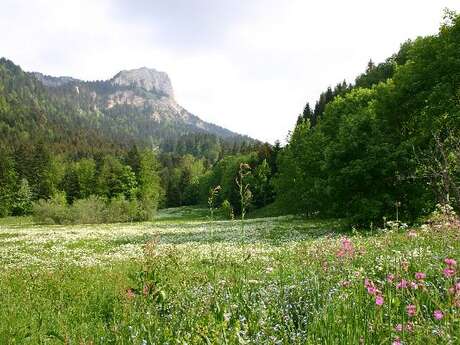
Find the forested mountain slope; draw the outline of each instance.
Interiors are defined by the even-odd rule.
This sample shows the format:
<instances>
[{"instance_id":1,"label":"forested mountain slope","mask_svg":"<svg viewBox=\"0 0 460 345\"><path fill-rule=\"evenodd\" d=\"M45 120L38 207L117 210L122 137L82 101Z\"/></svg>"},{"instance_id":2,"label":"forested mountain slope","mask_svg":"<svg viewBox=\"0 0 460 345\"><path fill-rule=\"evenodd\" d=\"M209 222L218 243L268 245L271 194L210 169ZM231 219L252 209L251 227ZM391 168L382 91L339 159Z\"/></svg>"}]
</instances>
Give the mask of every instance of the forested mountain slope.
<instances>
[{"instance_id":1,"label":"forested mountain slope","mask_svg":"<svg viewBox=\"0 0 460 345\"><path fill-rule=\"evenodd\" d=\"M129 146L134 143L147 147L169 145L184 135L211 136L228 143L242 142L253 143L252 139L245 137L213 124L207 123L183 108L174 99L172 85L166 73L146 68L120 72L108 81L83 81L68 77L52 77L37 73L27 73L7 59L0 59L0 140L3 146L13 146L24 141L41 139L62 151L86 151L95 147L108 150Z\"/></svg>"},{"instance_id":2,"label":"forested mountain slope","mask_svg":"<svg viewBox=\"0 0 460 345\"><path fill-rule=\"evenodd\" d=\"M32 209L32 203L41 200L43 209L65 208L76 201L80 208L85 202L85 211L80 213L86 216L98 208L104 210L104 220L111 207L114 211L108 220L113 221L116 214L126 215L125 219L150 219L160 203L173 206L197 201L198 177L225 155L249 152L259 145L257 141L203 121L183 108L175 101L171 83L166 73L146 68L128 71L122 71L109 80L88 82L68 77L55 77L26 72L9 60L0 59L0 216L29 214ZM188 199L182 197L185 189L194 191ZM172 193L180 187L179 198Z\"/></svg>"}]
</instances>

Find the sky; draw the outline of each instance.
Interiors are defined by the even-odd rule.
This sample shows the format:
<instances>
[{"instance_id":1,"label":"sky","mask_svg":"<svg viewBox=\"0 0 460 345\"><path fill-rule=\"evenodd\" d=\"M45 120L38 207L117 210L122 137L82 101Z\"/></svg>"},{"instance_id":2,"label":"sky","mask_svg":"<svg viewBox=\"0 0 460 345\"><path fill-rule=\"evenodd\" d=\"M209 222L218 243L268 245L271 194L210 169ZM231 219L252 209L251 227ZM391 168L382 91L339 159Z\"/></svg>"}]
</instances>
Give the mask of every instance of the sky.
<instances>
[{"instance_id":1,"label":"sky","mask_svg":"<svg viewBox=\"0 0 460 345\"><path fill-rule=\"evenodd\" d=\"M306 102L314 103L323 90L344 80L351 82L365 70L368 61L381 62L396 52L405 40L437 33L444 7L460 11L460 0L315 0L108 0L0 0L1 7L0 16L0 56L10 59L27 71L36 71L55 76L70 76L85 80L108 80L120 70L145 66L167 72L171 78L177 102L191 112L205 120L257 139L273 143L277 139L284 142Z\"/></svg>"}]
</instances>

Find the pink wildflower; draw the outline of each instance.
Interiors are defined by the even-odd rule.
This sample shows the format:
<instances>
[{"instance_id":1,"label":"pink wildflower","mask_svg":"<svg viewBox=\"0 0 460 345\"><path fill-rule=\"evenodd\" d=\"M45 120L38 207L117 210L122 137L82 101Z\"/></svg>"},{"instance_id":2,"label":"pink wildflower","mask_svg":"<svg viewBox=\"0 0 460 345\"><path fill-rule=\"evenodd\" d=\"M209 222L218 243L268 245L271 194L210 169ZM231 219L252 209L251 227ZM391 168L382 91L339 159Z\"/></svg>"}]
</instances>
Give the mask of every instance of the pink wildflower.
<instances>
[{"instance_id":1,"label":"pink wildflower","mask_svg":"<svg viewBox=\"0 0 460 345\"><path fill-rule=\"evenodd\" d=\"M454 300L454 306L460 308L460 298L458 298Z\"/></svg>"},{"instance_id":2,"label":"pink wildflower","mask_svg":"<svg viewBox=\"0 0 460 345\"><path fill-rule=\"evenodd\" d=\"M409 236L407 237L413 238L417 237L417 233L414 231L409 231L407 235Z\"/></svg>"},{"instance_id":3,"label":"pink wildflower","mask_svg":"<svg viewBox=\"0 0 460 345\"><path fill-rule=\"evenodd\" d=\"M402 332L403 328L403 325L401 324L397 324L395 327L395 331L400 332Z\"/></svg>"},{"instance_id":4,"label":"pink wildflower","mask_svg":"<svg viewBox=\"0 0 460 345\"><path fill-rule=\"evenodd\" d=\"M398 337L393 341L392 345L402 345L402 343L399 337Z\"/></svg>"},{"instance_id":5,"label":"pink wildflower","mask_svg":"<svg viewBox=\"0 0 460 345\"><path fill-rule=\"evenodd\" d=\"M348 250L353 250L353 248L351 240L347 238L343 238L345 239L342 239L342 245L343 249Z\"/></svg>"},{"instance_id":6,"label":"pink wildflower","mask_svg":"<svg viewBox=\"0 0 460 345\"><path fill-rule=\"evenodd\" d=\"M373 286L368 286L367 289L368 293L372 295L375 295L377 293L377 289Z\"/></svg>"},{"instance_id":7,"label":"pink wildflower","mask_svg":"<svg viewBox=\"0 0 460 345\"><path fill-rule=\"evenodd\" d=\"M387 277L387 281L390 283L394 281L395 276L392 274L388 274Z\"/></svg>"},{"instance_id":8,"label":"pink wildflower","mask_svg":"<svg viewBox=\"0 0 460 345\"><path fill-rule=\"evenodd\" d=\"M433 314L433 316L434 316L436 320L440 320L442 319L444 315L442 311L440 310L435 310Z\"/></svg>"},{"instance_id":9,"label":"pink wildflower","mask_svg":"<svg viewBox=\"0 0 460 345\"><path fill-rule=\"evenodd\" d=\"M453 286L448 289L449 294L455 295L458 294L460 295L460 281L458 282L456 282Z\"/></svg>"},{"instance_id":10,"label":"pink wildflower","mask_svg":"<svg viewBox=\"0 0 460 345\"><path fill-rule=\"evenodd\" d=\"M384 304L384 300L383 296L379 295L375 297L377 298L376 299L375 301L376 305L381 306Z\"/></svg>"},{"instance_id":11,"label":"pink wildflower","mask_svg":"<svg viewBox=\"0 0 460 345\"><path fill-rule=\"evenodd\" d=\"M397 284L396 288L399 289L404 289L408 287L408 282L404 279L403 279Z\"/></svg>"},{"instance_id":12,"label":"pink wildflower","mask_svg":"<svg viewBox=\"0 0 460 345\"><path fill-rule=\"evenodd\" d=\"M371 281L369 279L365 278L364 286L366 287L368 293L372 295L376 295L378 291L378 290L375 286L375 284Z\"/></svg>"},{"instance_id":13,"label":"pink wildflower","mask_svg":"<svg viewBox=\"0 0 460 345\"><path fill-rule=\"evenodd\" d=\"M414 329L414 323L412 322L408 322L405 328L407 332L412 333Z\"/></svg>"},{"instance_id":14,"label":"pink wildflower","mask_svg":"<svg viewBox=\"0 0 460 345\"><path fill-rule=\"evenodd\" d=\"M456 266L457 263L455 259L450 258L446 258L444 261L446 265L447 264L450 267L452 267Z\"/></svg>"},{"instance_id":15,"label":"pink wildflower","mask_svg":"<svg viewBox=\"0 0 460 345\"><path fill-rule=\"evenodd\" d=\"M351 240L347 238L343 238L341 242L342 247L341 248L337 253L336 256L340 258L346 256L353 256L354 252L353 244L352 244Z\"/></svg>"},{"instance_id":16,"label":"pink wildflower","mask_svg":"<svg viewBox=\"0 0 460 345\"><path fill-rule=\"evenodd\" d=\"M422 280L426 278L426 274L423 272L416 272L415 274L415 278L418 280Z\"/></svg>"},{"instance_id":17,"label":"pink wildflower","mask_svg":"<svg viewBox=\"0 0 460 345\"><path fill-rule=\"evenodd\" d=\"M415 316L416 312L416 306L414 305L408 305L406 308L407 313L409 317Z\"/></svg>"},{"instance_id":18,"label":"pink wildflower","mask_svg":"<svg viewBox=\"0 0 460 345\"><path fill-rule=\"evenodd\" d=\"M351 282L347 280L345 280L341 282L341 286L344 287L349 287L351 286Z\"/></svg>"},{"instance_id":19,"label":"pink wildflower","mask_svg":"<svg viewBox=\"0 0 460 345\"><path fill-rule=\"evenodd\" d=\"M453 277L455 274L455 269L448 267L449 268L445 268L443 271L444 276L447 278Z\"/></svg>"},{"instance_id":20,"label":"pink wildflower","mask_svg":"<svg viewBox=\"0 0 460 345\"><path fill-rule=\"evenodd\" d=\"M130 288L129 287L126 291L126 296L128 299L132 299L136 296L135 295L134 291Z\"/></svg>"}]
</instances>

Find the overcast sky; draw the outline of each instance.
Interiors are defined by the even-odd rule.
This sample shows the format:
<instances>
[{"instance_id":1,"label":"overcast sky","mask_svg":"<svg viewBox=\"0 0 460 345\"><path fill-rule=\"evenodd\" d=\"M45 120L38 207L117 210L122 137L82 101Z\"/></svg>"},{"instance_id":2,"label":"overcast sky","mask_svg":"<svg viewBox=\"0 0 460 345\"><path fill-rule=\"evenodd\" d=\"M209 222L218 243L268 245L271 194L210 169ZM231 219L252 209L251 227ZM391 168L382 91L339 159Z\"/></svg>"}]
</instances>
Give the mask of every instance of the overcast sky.
<instances>
[{"instance_id":1,"label":"overcast sky","mask_svg":"<svg viewBox=\"0 0 460 345\"><path fill-rule=\"evenodd\" d=\"M37 71L56 76L71 76L86 80L109 79L120 70L146 66L167 72L171 78L178 103L203 119L255 138L272 142L277 139L283 141L307 101L314 102L322 90L345 79L351 81L364 70L369 59L380 62L398 50L400 43L409 38L436 33L441 21L443 7L460 10L460 0L314 0L77 0L0 0L1 7L0 18L0 56L7 57L27 71Z\"/></svg>"}]
</instances>

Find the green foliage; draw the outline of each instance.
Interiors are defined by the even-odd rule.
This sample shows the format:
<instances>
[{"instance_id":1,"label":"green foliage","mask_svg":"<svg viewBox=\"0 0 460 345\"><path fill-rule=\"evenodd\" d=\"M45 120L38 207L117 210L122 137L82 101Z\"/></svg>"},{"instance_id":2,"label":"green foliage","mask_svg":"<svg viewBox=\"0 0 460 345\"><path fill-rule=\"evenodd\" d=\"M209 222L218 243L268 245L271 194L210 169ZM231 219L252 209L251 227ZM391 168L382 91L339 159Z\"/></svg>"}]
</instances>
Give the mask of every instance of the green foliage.
<instances>
[{"instance_id":1,"label":"green foliage","mask_svg":"<svg viewBox=\"0 0 460 345\"><path fill-rule=\"evenodd\" d=\"M273 198L274 194L270 178L272 174L266 158L254 169L252 176L253 176L251 186L252 184L253 198L253 205L257 208L262 207L268 204Z\"/></svg>"},{"instance_id":2,"label":"green foliage","mask_svg":"<svg viewBox=\"0 0 460 345\"><path fill-rule=\"evenodd\" d=\"M213 188L210 188L208 197L208 201L207 201L210 214L210 219L213 220L214 218L214 211L217 197L221 188L220 186L217 186Z\"/></svg>"},{"instance_id":3,"label":"green foliage","mask_svg":"<svg viewBox=\"0 0 460 345\"><path fill-rule=\"evenodd\" d=\"M58 162L53 158L51 153L44 143L39 143L35 148L30 166L24 168L30 170L30 179L33 181L32 185L34 188L34 194L36 199L47 198L51 195L55 194L58 190L58 186L60 179L60 167Z\"/></svg>"},{"instance_id":4,"label":"green foliage","mask_svg":"<svg viewBox=\"0 0 460 345\"><path fill-rule=\"evenodd\" d=\"M103 223L108 220L107 213L106 204L105 200L97 196L92 195L85 199L80 199L75 201L72 205L68 207L68 211L70 215L71 223L76 224L92 224ZM123 213L117 216L122 217ZM55 223L59 223L59 222L55 220ZM115 222L118 220L112 220Z\"/></svg>"},{"instance_id":5,"label":"green foliage","mask_svg":"<svg viewBox=\"0 0 460 345\"><path fill-rule=\"evenodd\" d=\"M237 177L235 178L235 182L238 189L239 196L240 208L241 220L244 221L247 209L250 205L253 196L250 188L250 184L246 181L251 174L251 170L250 166L246 163L240 163Z\"/></svg>"},{"instance_id":6,"label":"green foliage","mask_svg":"<svg viewBox=\"0 0 460 345\"><path fill-rule=\"evenodd\" d=\"M58 193L50 199L45 201L41 199L33 204L33 216L35 221L42 224L94 224L141 221L148 220L148 216L151 216L146 206L136 199L131 200L126 199L124 195L120 195L110 200L92 194L88 198L75 200L71 205L67 204L65 193Z\"/></svg>"},{"instance_id":7,"label":"green foliage","mask_svg":"<svg viewBox=\"0 0 460 345\"><path fill-rule=\"evenodd\" d=\"M16 173L14 169L14 162L8 153L0 149L0 217L4 217L10 214L14 199L14 189L16 182L17 177Z\"/></svg>"},{"instance_id":8,"label":"green foliage","mask_svg":"<svg viewBox=\"0 0 460 345\"><path fill-rule=\"evenodd\" d=\"M130 200L126 199L123 195L118 196L118 197L111 199L106 208L104 216L105 216L104 222L108 223L113 222L130 222L142 220L147 220L146 215L148 211L144 209L140 209L139 203L136 199Z\"/></svg>"},{"instance_id":9,"label":"green foliage","mask_svg":"<svg viewBox=\"0 0 460 345\"><path fill-rule=\"evenodd\" d=\"M206 160L197 158L189 154L183 156L171 155L162 155L161 159L163 166L161 173L162 178L162 182L165 187L166 195L165 206L172 206L191 205L199 203L200 199L200 187L199 182L206 169Z\"/></svg>"},{"instance_id":10,"label":"green foliage","mask_svg":"<svg viewBox=\"0 0 460 345\"><path fill-rule=\"evenodd\" d=\"M241 197L239 188L236 183L239 176L240 167L242 163L250 165L251 174L245 176L246 182L251 185L252 201L250 206L254 208L260 208L272 202L274 198L274 189L272 181L274 174L277 170L276 158L280 149L267 144L259 147L257 152L252 152L245 155L238 155L226 156L212 167L212 169L200 177L198 184L200 191L200 199L204 204L207 199L209 190L217 185L222 186L217 201L220 205L225 200L235 207L234 212L239 215L242 211L241 206Z\"/></svg>"},{"instance_id":11,"label":"green foliage","mask_svg":"<svg viewBox=\"0 0 460 345\"><path fill-rule=\"evenodd\" d=\"M116 197L123 194L125 197L130 198L136 194L137 183L136 178L130 166L123 165L120 161L113 156L105 156L102 161L101 168L97 180L97 194L110 198Z\"/></svg>"},{"instance_id":12,"label":"green foliage","mask_svg":"<svg viewBox=\"0 0 460 345\"><path fill-rule=\"evenodd\" d=\"M74 164L69 164L66 168L66 170L62 180L60 186L66 194L68 203L73 203L74 200L81 198L80 186L78 176Z\"/></svg>"},{"instance_id":13,"label":"green foliage","mask_svg":"<svg viewBox=\"0 0 460 345\"><path fill-rule=\"evenodd\" d=\"M138 200L143 219L150 219L161 202L165 205L172 206L196 204L200 201L200 178L209 167L225 155L252 151L258 143L247 137L236 135L222 128L210 126L212 134L188 124L168 121L154 122L151 117L153 110L148 107L134 107L126 104L107 108L106 99L119 90L125 91L124 87L112 85L110 81L85 82L74 80L56 87L48 87L40 82L42 77L22 71L20 67L8 60L0 58L0 150L8 153L7 167L0 177L1 198L0 203L0 216L11 215L15 192L19 189L18 183L23 179L27 179L34 202L40 199L47 200L60 191L65 192L68 204L95 195L109 199L118 198L122 195L129 201ZM141 156L154 148L159 148L161 168ZM143 158L150 167L142 169L141 164ZM161 181L156 177L161 169ZM129 91L140 91L127 87Z\"/></svg>"},{"instance_id":14,"label":"green foliage","mask_svg":"<svg viewBox=\"0 0 460 345\"><path fill-rule=\"evenodd\" d=\"M153 151L147 151L141 152L139 176L138 181L139 186L138 193L138 199L141 206L141 214L140 218L144 220L152 219L153 216L157 209L161 199L163 196L163 191L161 187L161 180L159 174L159 164Z\"/></svg>"},{"instance_id":15,"label":"green foliage","mask_svg":"<svg viewBox=\"0 0 460 345\"><path fill-rule=\"evenodd\" d=\"M39 223L48 224L70 224L73 220L69 208L67 204L66 196L64 192L59 192L52 197L48 200L41 199L33 204L33 216L35 221Z\"/></svg>"},{"instance_id":16,"label":"green foliage","mask_svg":"<svg viewBox=\"0 0 460 345\"><path fill-rule=\"evenodd\" d=\"M438 135L434 135L434 141L428 149L420 153L416 153L416 159L417 165L416 176L429 184L434 193L439 204L444 205L453 205L458 209L460 205L460 139L452 133L448 133L446 137L442 138Z\"/></svg>"},{"instance_id":17,"label":"green foliage","mask_svg":"<svg viewBox=\"0 0 460 345\"><path fill-rule=\"evenodd\" d=\"M224 215L227 219L233 220L234 218L234 213L233 208L229 201L228 200L224 200L221 205L221 210Z\"/></svg>"},{"instance_id":18,"label":"green foliage","mask_svg":"<svg viewBox=\"0 0 460 345\"><path fill-rule=\"evenodd\" d=\"M15 195L13 206L13 215L21 216L30 214L32 211L32 201L33 195L27 179L23 178L20 182L18 190Z\"/></svg>"},{"instance_id":19,"label":"green foliage","mask_svg":"<svg viewBox=\"0 0 460 345\"><path fill-rule=\"evenodd\" d=\"M324 97L324 110L313 127L311 119L307 118L299 121L279 159L279 173L276 184L278 200L287 210L315 215L345 217L360 225L378 221L384 216L394 218L396 202L401 205L401 215L404 219L413 220L431 210L437 201L433 182L417 176L418 166L417 157L426 157L435 145L435 138L439 138L443 143L448 136L458 137L460 133L460 101L460 18L450 13L447 22L442 26L438 35L421 38L403 45L399 53L377 66L370 62L366 73L358 77L354 87L336 95L328 91ZM446 155L458 154L450 150Z\"/></svg>"},{"instance_id":20,"label":"green foliage","mask_svg":"<svg viewBox=\"0 0 460 345\"><path fill-rule=\"evenodd\" d=\"M52 186L35 204L33 208L35 218L40 222L64 224L69 223L91 223L114 222L136 221L152 219L162 195L162 189L160 183L158 162L153 151L139 151L139 159L136 174L130 165L123 164L123 160L112 155L101 156L97 161L91 158L84 158L73 161L65 161L58 157L54 157L49 160L48 170L49 177L43 177L48 183L41 181L36 187L45 185ZM39 197L41 193L33 194L27 180L23 177L17 191L11 189L12 197L4 202L9 208L5 210L5 215L12 211L15 215L28 214L31 210L31 202ZM15 170L11 162L10 167L13 179L7 184L15 188ZM58 190L51 194L51 190ZM4 163L9 162L5 158ZM64 195L65 201L61 200Z\"/></svg>"},{"instance_id":21,"label":"green foliage","mask_svg":"<svg viewBox=\"0 0 460 345\"><path fill-rule=\"evenodd\" d=\"M79 187L79 193L81 198L87 198L94 192L94 188L96 172L96 164L94 160L90 158L83 158L76 163L75 170Z\"/></svg>"}]
</instances>

